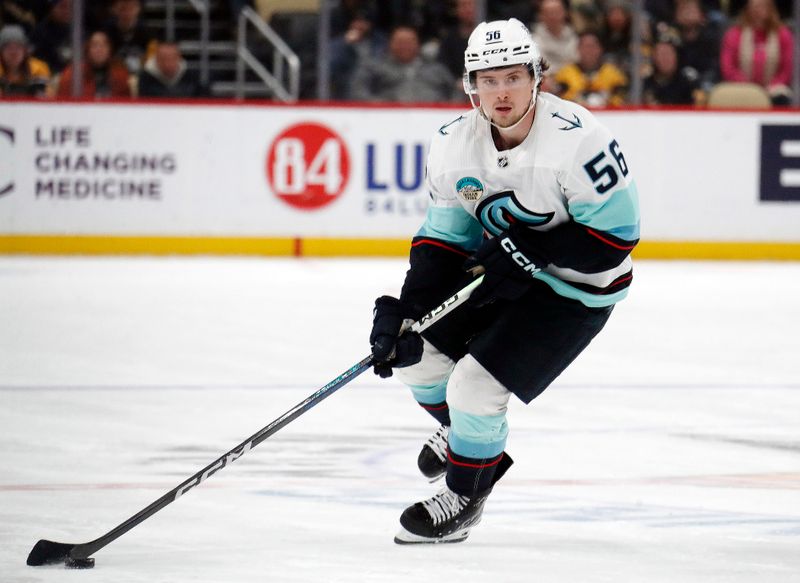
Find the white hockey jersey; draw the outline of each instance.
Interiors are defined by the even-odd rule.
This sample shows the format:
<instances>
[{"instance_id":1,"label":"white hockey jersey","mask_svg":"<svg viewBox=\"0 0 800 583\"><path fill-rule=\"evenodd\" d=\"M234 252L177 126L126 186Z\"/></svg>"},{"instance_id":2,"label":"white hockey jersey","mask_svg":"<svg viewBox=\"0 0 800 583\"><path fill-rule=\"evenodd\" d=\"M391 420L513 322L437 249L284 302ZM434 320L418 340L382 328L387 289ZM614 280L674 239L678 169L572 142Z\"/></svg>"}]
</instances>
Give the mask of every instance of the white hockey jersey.
<instances>
[{"instance_id":1,"label":"white hockey jersey","mask_svg":"<svg viewBox=\"0 0 800 583\"><path fill-rule=\"evenodd\" d=\"M448 242L470 251L479 246L485 232L492 236L500 235L514 223L520 223L538 231L552 231L557 236L559 226L573 222L592 240L611 247L619 258L618 263L609 266L607 261L598 268L592 267L591 257L578 268L554 261L533 276L551 286L556 293L594 307L610 306L625 296L632 276L632 266L629 252L639 239L639 211L637 191L620 146L608 130L585 108L543 92L538 98L532 130L521 144L509 150L498 151L492 140L489 123L474 110L442 126L432 139L427 166L427 183L431 199L425 223L417 236ZM594 252L587 246L586 253Z\"/></svg>"}]
</instances>

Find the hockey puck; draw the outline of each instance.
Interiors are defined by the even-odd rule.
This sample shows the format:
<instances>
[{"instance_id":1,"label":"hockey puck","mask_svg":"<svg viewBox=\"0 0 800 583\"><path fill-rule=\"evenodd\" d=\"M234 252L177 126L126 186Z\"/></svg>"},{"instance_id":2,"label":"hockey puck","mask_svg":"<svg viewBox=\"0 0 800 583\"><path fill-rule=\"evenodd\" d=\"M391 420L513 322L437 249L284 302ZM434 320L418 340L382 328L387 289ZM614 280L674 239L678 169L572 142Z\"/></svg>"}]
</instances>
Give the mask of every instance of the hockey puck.
<instances>
[{"instance_id":1,"label":"hockey puck","mask_svg":"<svg viewBox=\"0 0 800 583\"><path fill-rule=\"evenodd\" d=\"M95 564L95 558L76 559L68 556L65 560L65 564L66 568L71 569L88 569L93 568Z\"/></svg>"}]
</instances>

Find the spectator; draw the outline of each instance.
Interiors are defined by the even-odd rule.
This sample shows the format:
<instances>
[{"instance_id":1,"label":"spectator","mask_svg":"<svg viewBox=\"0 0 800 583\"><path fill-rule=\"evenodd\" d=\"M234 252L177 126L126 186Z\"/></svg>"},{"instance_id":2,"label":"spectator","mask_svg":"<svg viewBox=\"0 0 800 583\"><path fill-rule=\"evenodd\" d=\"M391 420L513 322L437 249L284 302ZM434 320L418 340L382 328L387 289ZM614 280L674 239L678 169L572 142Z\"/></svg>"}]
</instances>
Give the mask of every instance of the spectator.
<instances>
[{"instance_id":1,"label":"spectator","mask_svg":"<svg viewBox=\"0 0 800 583\"><path fill-rule=\"evenodd\" d=\"M113 58L112 44L107 33L103 31L96 31L90 35L85 47L85 59L82 65L82 88L80 97L101 99L108 98L130 97L129 74L124 64ZM72 81L74 73L72 63L64 71L59 82L58 97L67 97L72 95Z\"/></svg>"},{"instance_id":2,"label":"spectator","mask_svg":"<svg viewBox=\"0 0 800 583\"><path fill-rule=\"evenodd\" d=\"M651 37L649 23L646 18L642 16L642 38L638 40L633 39L633 16L632 7L629 0L607 0L603 14L602 38L607 60L621 70L629 77L633 74L632 67L632 52L637 47L642 56L642 62L645 63L649 58L651 50L650 41Z\"/></svg>"},{"instance_id":3,"label":"spectator","mask_svg":"<svg viewBox=\"0 0 800 583\"><path fill-rule=\"evenodd\" d=\"M364 13L354 17L345 33L332 39L330 45L331 95L332 99L350 99L352 91L352 77L359 64L384 54L386 49L386 41L385 36L374 28L372 23Z\"/></svg>"},{"instance_id":4,"label":"spectator","mask_svg":"<svg viewBox=\"0 0 800 583\"><path fill-rule=\"evenodd\" d=\"M660 23L667 23L671 22L674 16L674 11L679 0L643 0L644 9L653 22Z\"/></svg>"},{"instance_id":5,"label":"spectator","mask_svg":"<svg viewBox=\"0 0 800 583\"><path fill-rule=\"evenodd\" d=\"M786 21L792 18L794 13L794 0L775 0L775 4L782 20ZM740 13L745 7L747 3L747 0L723 0L717 0L718 3L724 5L728 15L732 17ZM711 0L704 0L707 2Z\"/></svg>"},{"instance_id":6,"label":"spectator","mask_svg":"<svg viewBox=\"0 0 800 583\"><path fill-rule=\"evenodd\" d=\"M138 74L145 62L153 53L157 44L153 33L147 29L141 18L142 5L141 0L114 0L111 6L111 19L108 27L111 40L115 48L115 56L125 63L130 73Z\"/></svg>"},{"instance_id":7,"label":"spectator","mask_svg":"<svg viewBox=\"0 0 800 583\"><path fill-rule=\"evenodd\" d=\"M575 62L578 56L577 48L578 38L573 28L568 22L568 14L563 0L542 0L539 6L538 21L532 28L532 35L539 47L542 55L550 66L551 73L555 74L567 64Z\"/></svg>"},{"instance_id":8,"label":"spectator","mask_svg":"<svg viewBox=\"0 0 800 583\"><path fill-rule=\"evenodd\" d=\"M375 23L377 11L375 5L375 0L340 0L338 4L332 8L330 17L331 21L330 27L332 37L344 36L350 28L352 21L358 18L364 18L368 20L373 28L376 28Z\"/></svg>"},{"instance_id":9,"label":"spectator","mask_svg":"<svg viewBox=\"0 0 800 583\"><path fill-rule=\"evenodd\" d=\"M375 16L377 12L375 6L375 0L339 0L338 4L331 9L331 37L341 36L347 33L350 28L350 24L357 18L366 18L372 25L375 29Z\"/></svg>"},{"instance_id":10,"label":"spectator","mask_svg":"<svg viewBox=\"0 0 800 583\"><path fill-rule=\"evenodd\" d=\"M54 74L62 72L72 58L72 40L71 36L72 14L72 0L54 0L48 14L35 28L31 39L34 49L34 56L46 62Z\"/></svg>"},{"instance_id":11,"label":"spectator","mask_svg":"<svg viewBox=\"0 0 800 583\"><path fill-rule=\"evenodd\" d=\"M455 7L456 22L443 31L438 49L437 60L445 66L454 78L460 83L463 73L464 54L470 34L477 24L477 13L476 0L456 0Z\"/></svg>"},{"instance_id":12,"label":"spectator","mask_svg":"<svg viewBox=\"0 0 800 583\"><path fill-rule=\"evenodd\" d=\"M42 97L46 95L51 74L49 67L42 61L30 56L28 40L22 27L18 25L6 25L0 31L0 97L17 95Z\"/></svg>"},{"instance_id":13,"label":"spectator","mask_svg":"<svg viewBox=\"0 0 800 583\"><path fill-rule=\"evenodd\" d=\"M420 55L420 41L415 29L404 26L399 26L393 30L389 40L388 55L382 58L369 60L360 64L354 75L352 97L360 101L429 102L452 101L455 97L455 80L441 63L424 61Z\"/></svg>"},{"instance_id":14,"label":"spectator","mask_svg":"<svg viewBox=\"0 0 800 583\"><path fill-rule=\"evenodd\" d=\"M21 26L27 35L32 33L37 23L46 15L49 8L49 0L2 0L0 3L0 25L17 24Z\"/></svg>"},{"instance_id":15,"label":"spectator","mask_svg":"<svg viewBox=\"0 0 800 583\"><path fill-rule=\"evenodd\" d=\"M569 0L570 12L570 21L572 26L578 35L584 32L595 31L602 29L602 13L599 3L595 0Z\"/></svg>"},{"instance_id":16,"label":"spectator","mask_svg":"<svg viewBox=\"0 0 800 583\"><path fill-rule=\"evenodd\" d=\"M604 48L598 35L593 32L584 32L579 36L578 47L578 58L576 62L563 67L554 80L560 88L560 96L565 99L577 102L588 107L618 106L623 104L626 98L627 78L621 70L611 63L605 62L604 55Z\"/></svg>"},{"instance_id":17,"label":"spectator","mask_svg":"<svg viewBox=\"0 0 800 583\"><path fill-rule=\"evenodd\" d=\"M438 37L448 20L449 2L442 0L379 0L374 3L375 9L375 17L374 24L385 33L391 36L391 32L398 26L413 28L420 39L425 42Z\"/></svg>"},{"instance_id":18,"label":"spectator","mask_svg":"<svg viewBox=\"0 0 800 583\"><path fill-rule=\"evenodd\" d=\"M149 59L138 79L138 93L139 97L176 98L189 98L205 96L206 92L197 75L194 71L189 70L177 44L172 42L161 42L158 46L153 57Z\"/></svg>"},{"instance_id":19,"label":"spectator","mask_svg":"<svg viewBox=\"0 0 800 583\"><path fill-rule=\"evenodd\" d=\"M679 68L678 53L676 45L680 40L674 32L672 36L665 34L658 39L653 48L652 59L652 72L643 81L643 103L647 105L696 105L703 103L703 93L699 87L697 71L688 67Z\"/></svg>"},{"instance_id":20,"label":"spectator","mask_svg":"<svg viewBox=\"0 0 800 583\"><path fill-rule=\"evenodd\" d=\"M530 0L494 0L490 1L486 0L486 21L500 20L512 18L516 18L524 23L531 22L535 17L536 12L534 8L535 3Z\"/></svg>"},{"instance_id":21,"label":"spectator","mask_svg":"<svg viewBox=\"0 0 800 583\"><path fill-rule=\"evenodd\" d=\"M742 12L737 23L726 32L723 38L720 57L722 76L725 81L756 83L765 88L775 105L788 105L790 101L790 86L792 79L792 62L793 40L791 32L781 21L773 0L749 0Z\"/></svg>"},{"instance_id":22,"label":"spectator","mask_svg":"<svg viewBox=\"0 0 800 583\"><path fill-rule=\"evenodd\" d=\"M679 0L675 5L674 22L680 34L680 44L678 48L679 64L681 68L690 67L697 71L701 86L706 92L719 81L719 49L721 38L717 25L708 21L700 0Z\"/></svg>"}]
</instances>

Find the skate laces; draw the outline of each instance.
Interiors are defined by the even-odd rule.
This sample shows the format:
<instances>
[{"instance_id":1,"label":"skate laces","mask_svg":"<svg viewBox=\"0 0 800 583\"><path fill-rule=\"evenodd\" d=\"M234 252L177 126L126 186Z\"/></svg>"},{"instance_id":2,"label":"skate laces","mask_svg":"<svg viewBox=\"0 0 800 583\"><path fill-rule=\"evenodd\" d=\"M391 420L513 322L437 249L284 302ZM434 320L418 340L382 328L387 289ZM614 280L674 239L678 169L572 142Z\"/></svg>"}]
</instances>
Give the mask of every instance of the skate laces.
<instances>
[{"instance_id":1,"label":"skate laces","mask_svg":"<svg viewBox=\"0 0 800 583\"><path fill-rule=\"evenodd\" d=\"M433 435L427 440L426 444L434 453L439 460L446 463L448 441L449 427L442 424Z\"/></svg>"},{"instance_id":2,"label":"skate laces","mask_svg":"<svg viewBox=\"0 0 800 583\"><path fill-rule=\"evenodd\" d=\"M431 517L434 525L437 525L456 516L468 503L470 499L466 496L460 496L445 486L441 491L431 498L420 503Z\"/></svg>"}]
</instances>

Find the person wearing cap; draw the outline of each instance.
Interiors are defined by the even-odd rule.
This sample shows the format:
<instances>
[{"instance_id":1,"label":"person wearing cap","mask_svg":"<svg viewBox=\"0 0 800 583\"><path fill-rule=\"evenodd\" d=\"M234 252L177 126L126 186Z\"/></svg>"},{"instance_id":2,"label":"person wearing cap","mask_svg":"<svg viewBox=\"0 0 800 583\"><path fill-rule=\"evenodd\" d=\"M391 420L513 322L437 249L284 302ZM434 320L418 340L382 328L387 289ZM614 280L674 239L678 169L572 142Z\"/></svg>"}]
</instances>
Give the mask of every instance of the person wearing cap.
<instances>
[{"instance_id":1,"label":"person wearing cap","mask_svg":"<svg viewBox=\"0 0 800 583\"><path fill-rule=\"evenodd\" d=\"M51 75L51 71L46 63L30 55L28 40L22 27L18 25L6 25L0 31L0 96L29 96L42 97L47 95Z\"/></svg>"},{"instance_id":2,"label":"person wearing cap","mask_svg":"<svg viewBox=\"0 0 800 583\"><path fill-rule=\"evenodd\" d=\"M375 301L370 339L375 373L384 378L394 374L409 387L416 401L440 426L422 447L416 465L430 482L444 477L444 487L434 496L405 508L395 540L399 545L464 541L481 518L486 499L513 462L505 449L510 436L506 415L512 395L528 405L562 373L603 328L615 304L626 296L633 276L630 253L639 240L639 209L636 185L620 144L606 127L585 108L540 90L547 66L526 26L515 19L479 23L467 42L463 86L473 109L444 123L432 136L427 163L426 184L430 197L426 219L411 244L410 263L399 297L383 296ZM420 334L408 330L407 321L419 319L480 275L484 277L464 304Z\"/></svg>"}]
</instances>

